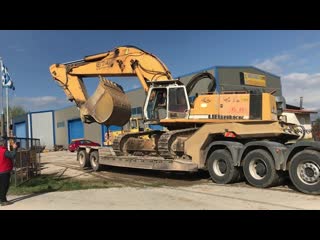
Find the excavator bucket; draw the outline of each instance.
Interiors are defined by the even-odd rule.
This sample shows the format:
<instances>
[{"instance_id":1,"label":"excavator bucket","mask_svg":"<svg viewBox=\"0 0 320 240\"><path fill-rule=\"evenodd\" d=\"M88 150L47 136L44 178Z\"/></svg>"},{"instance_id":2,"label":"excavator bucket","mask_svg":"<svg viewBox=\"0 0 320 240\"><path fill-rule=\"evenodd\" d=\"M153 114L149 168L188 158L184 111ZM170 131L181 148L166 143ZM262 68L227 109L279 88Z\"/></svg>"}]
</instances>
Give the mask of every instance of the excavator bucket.
<instances>
[{"instance_id":1,"label":"excavator bucket","mask_svg":"<svg viewBox=\"0 0 320 240\"><path fill-rule=\"evenodd\" d=\"M131 115L131 106L129 102L128 98L125 94L122 89L114 83L110 81L106 80L101 80L95 92L80 108L80 112L82 116L83 121L88 123L92 122L96 122L100 124L122 126L126 124L129 120Z\"/></svg>"}]
</instances>

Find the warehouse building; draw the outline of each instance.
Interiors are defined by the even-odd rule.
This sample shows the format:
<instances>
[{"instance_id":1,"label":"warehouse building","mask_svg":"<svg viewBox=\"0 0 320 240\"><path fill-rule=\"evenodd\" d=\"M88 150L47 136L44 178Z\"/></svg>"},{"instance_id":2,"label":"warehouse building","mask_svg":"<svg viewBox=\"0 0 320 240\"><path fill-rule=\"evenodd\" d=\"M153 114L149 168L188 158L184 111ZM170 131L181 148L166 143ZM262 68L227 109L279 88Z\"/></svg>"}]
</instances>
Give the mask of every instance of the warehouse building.
<instances>
[{"instance_id":1,"label":"warehouse building","mask_svg":"<svg viewBox=\"0 0 320 240\"><path fill-rule=\"evenodd\" d=\"M36 112L29 113L24 116L19 116L13 120L14 128L14 134L18 137L27 137L40 138L42 145L46 145L46 148L52 149L54 145L63 145L66 149L72 139L82 138L89 139L102 145L104 141L104 137L107 127L95 123L89 124L85 124L81 122L78 110L76 106L59 109L61 110ZM207 72L213 74L216 87L215 92L220 93L226 91L239 91L243 90L250 91L255 91L274 92L275 96L282 96L280 77L251 66L229 67L231 66L215 66L178 77L186 86L194 76L202 72ZM142 88L138 88L126 92L132 107L132 116L138 117L142 117L143 107L146 94ZM208 92L212 90L213 80L208 78L204 78L196 84L190 94L190 100L198 93ZM110 130L116 130L120 127L111 126ZM161 126L150 126L155 129L161 129Z\"/></svg>"},{"instance_id":2,"label":"warehouse building","mask_svg":"<svg viewBox=\"0 0 320 240\"><path fill-rule=\"evenodd\" d=\"M13 119L13 131L15 136L21 138L39 138L42 145L49 149L52 149L56 143L55 132L55 127L54 123L55 115L54 111L48 110L49 111L30 112L24 115L19 116ZM25 146L20 146L23 147Z\"/></svg>"}]
</instances>

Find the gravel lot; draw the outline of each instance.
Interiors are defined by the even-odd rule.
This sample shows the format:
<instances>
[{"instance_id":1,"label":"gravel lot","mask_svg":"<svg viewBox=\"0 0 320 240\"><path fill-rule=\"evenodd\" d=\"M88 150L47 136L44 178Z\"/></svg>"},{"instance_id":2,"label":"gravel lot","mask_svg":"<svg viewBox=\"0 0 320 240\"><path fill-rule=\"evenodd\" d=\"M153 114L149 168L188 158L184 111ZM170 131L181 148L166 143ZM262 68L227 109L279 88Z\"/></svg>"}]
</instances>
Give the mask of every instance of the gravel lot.
<instances>
[{"instance_id":1,"label":"gravel lot","mask_svg":"<svg viewBox=\"0 0 320 240\"><path fill-rule=\"evenodd\" d=\"M229 185L218 185L211 182L207 173L203 172L192 174L172 173L156 171L109 167L105 167L102 171L95 173L89 170L83 171L79 168L76 159L76 154L64 151L56 152L43 153L40 160L43 164L42 174L55 173L65 176L82 179L106 179L115 183L121 187L62 192L53 192L35 195L19 196L8 196L15 204L0 208L1 210L20 209L127 209L212 209L231 210L236 209L243 210L304 209L320 209L320 196L306 195L298 192L287 185L275 187L270 189L259 189L249 186L245 182Z\"/></svg>"}]
</instances>

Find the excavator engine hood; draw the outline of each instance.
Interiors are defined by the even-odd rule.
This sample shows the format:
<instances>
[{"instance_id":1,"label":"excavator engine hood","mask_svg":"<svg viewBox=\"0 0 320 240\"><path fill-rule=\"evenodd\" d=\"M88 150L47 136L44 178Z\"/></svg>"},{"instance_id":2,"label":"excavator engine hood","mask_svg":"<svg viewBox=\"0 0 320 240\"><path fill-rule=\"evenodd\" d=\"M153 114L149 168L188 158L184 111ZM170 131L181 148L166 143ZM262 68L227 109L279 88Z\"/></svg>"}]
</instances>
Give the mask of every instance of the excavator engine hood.
<instances>
[{"instance_id":1,"label":"excavator engine hood","mask_svg":"<svg viewBox=\"0 0 320 240\"><path fill-rule=\"evenodd\" d=\"M80 106L80 110L81 118L83 122L88 123L96 122L100 124L122 126L126 124L129 120L131 116L131 106L127 97L122 89L114 83L110 81L106 80L101 80L95 92L84 104Z\"/></svg>"}]
</instances>

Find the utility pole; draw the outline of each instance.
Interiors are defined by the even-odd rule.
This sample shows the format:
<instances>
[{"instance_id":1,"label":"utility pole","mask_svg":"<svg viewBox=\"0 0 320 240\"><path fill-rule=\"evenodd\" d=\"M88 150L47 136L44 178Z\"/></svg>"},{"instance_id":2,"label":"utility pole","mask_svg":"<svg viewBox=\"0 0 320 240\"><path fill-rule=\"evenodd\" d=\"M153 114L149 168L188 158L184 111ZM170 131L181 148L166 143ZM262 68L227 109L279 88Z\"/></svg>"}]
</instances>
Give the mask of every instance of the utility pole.
<instances>
[{"instance_id":1,"label":"utility pole","mask_svg":"<svg viewBox=\"0 0 320 240\"><path fill-rule=\"evenodd\" d=\"M5 135L5 122L4 111L3 96L3 92L2 75L2 70L3 62L2 64L2 59L0 56L0 65L1 79L0 77L1 81L1 136L4 137Z\"/></svg>"},{"instance_id":2,"label":"utility pole","mask_svg":"<svg viewBox=\"0 0 320 240\"><path fill-rule=\"evenodd\" d=\"M0 63L2 79L1 83L2 87L2 94L3 95L3 87L5 87L6 88L6 134L4 134L5 132L1 133L4 135L6 135L7 138L10 136L9 121L9 86L10 88L14 85L13 84L10 78L9 73L6 67L4 66L3 61L0 56ZM9 150L10 148L10 141L7 141L7 144ZM3 101L2 102L2 114L4 113L3 108ZM2 101L4 97L2 96ZM4 126L3 129L4 130ZM4 120L4 117L3 118Z\"/></svg>"},{"instance_id":3,"label":"utility pole","mask_svg":"<svg viewBox=\"0 0 320 240\"><path fill-rule=\"evenodd\" d=\"M11 136L10 135L9 130L9 98L8 89L10 88L6 87L6 102L7 106L6 111L7 109L6 122L7 122L6 127L7 137ZM9 151L10 149L10 141L7 141L7 145Z\"/></svg>"},{"instance_id":4,"label":"utility pole","mask_svg":"<svg viewBox=\"0 0 320 240\"><path fill-rule=\"evenodd\" d=\"M300 97L300 108L302 111L303 107L303 97Z\"/></svg>"}]
</instances>

